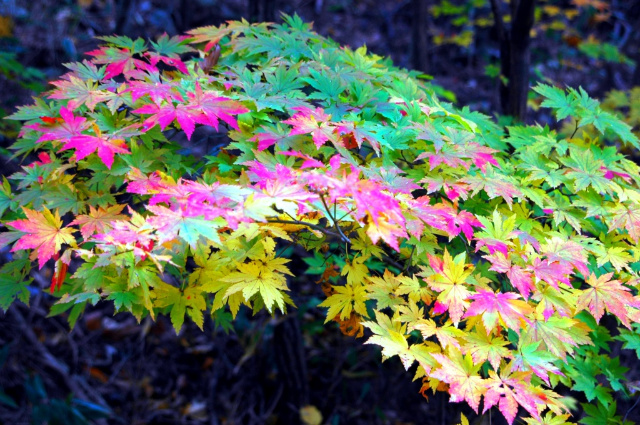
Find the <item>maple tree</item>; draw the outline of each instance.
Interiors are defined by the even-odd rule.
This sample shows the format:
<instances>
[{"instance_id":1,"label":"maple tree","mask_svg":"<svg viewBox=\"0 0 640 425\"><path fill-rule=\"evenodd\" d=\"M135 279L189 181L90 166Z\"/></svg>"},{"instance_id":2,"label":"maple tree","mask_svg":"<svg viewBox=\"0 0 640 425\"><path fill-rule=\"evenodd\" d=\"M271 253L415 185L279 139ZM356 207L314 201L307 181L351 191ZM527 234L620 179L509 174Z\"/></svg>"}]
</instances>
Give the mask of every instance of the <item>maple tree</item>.
<instances>
[{"instance_id":1,"label":"maple tree","mask_svg":"<svg viewBox=\"0 0 640 425\"><path fill-rule=\"evenodd\" d=\"M68 65L70 71L32 105L20 107L10 118L26 122L14 147L16 155L39 157L5 180L0 188L0 212L6 231L0 233L0 246L11 245L12 261L2 266L0 282L0 307L7 309L16 299L29 303L28 278L34 259L40 268L53 259L52 293L59 298L54 311L67 312L72 326L87 304L107 300L138 318L168 314L178 333L187 316L202 329L205 314L236 313L243 307L282 313L295 306L289 294L292 271L279 246L294 244L306 251L325 293L326 321L336 321L347 335L373 334L365 342L382 347L383 359L396 356L423 381L423 391L448 391L452 401L466 401L476 413L496 406L511 424L520 409L542 423L565 423L572 404L555 391L561 384L599 402L603 412L615 405L610 392L626 392L620 365L604 354L612 337L599 321L607 313L622 326L619 337L627 348L638 350L640 263L640 168L605 140L638 149L640 142L631 127L583 91L538 85L535 90L559 120L573 119L577 128L593 128L598 138L575 132L566 136L548 127L517 124L503 129L487 116L440 101L430 84L361 48L352 51L314 33L295 15L278 25L235 22L193 30L183 37L163 37L152 43L121 37L103 37L105 45L89 53L92 59ZM186 137L182 144L173 138L182 131ZM211 134L223 141L211 147ZM598 383L604 374L609 386Z\"/></svg>"}]
</instances>

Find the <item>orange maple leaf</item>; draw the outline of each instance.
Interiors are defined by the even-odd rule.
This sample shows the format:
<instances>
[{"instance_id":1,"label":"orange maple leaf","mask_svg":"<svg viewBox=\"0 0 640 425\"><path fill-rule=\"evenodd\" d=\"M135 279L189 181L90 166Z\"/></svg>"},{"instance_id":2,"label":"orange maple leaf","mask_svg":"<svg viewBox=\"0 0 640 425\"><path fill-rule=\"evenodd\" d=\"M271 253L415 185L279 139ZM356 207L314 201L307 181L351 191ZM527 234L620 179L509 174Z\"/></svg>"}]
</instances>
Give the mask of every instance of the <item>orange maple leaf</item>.
<instances>
[{"instance_id":1,"label":"orange maple leaf","mask_svg":"<svg viewBox=\"0 0 640 425\"><path fill-rule=\"evenodd\" d=\"M56 209L55 215L46 208L41 212L22 207L27 218L13 221L6 224L26 234L15 243L11 251L15 251L25 249L35 249L31 255L31 260L38 258L39 268L42 268L47 261L59 252L63 243L75 245L75 239L72 234L77 230L70 228L62 228L62 222Z\"/></svg>"}]
</instances>

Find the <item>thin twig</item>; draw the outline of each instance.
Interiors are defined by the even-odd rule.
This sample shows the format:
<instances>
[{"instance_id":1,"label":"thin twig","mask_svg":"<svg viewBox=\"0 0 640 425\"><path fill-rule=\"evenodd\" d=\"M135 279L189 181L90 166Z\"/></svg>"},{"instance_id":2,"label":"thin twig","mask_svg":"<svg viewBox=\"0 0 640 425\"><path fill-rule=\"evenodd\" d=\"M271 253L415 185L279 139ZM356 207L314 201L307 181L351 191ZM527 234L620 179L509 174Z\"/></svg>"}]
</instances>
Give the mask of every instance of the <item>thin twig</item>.
<instances>
[{"instance_id":1,"label":"thin twig","mask_svg":"<svg viewBox=\"0 0 640 425\"><path fill-rule=\"evenodd\" d=\"M351 242L349 238L342 232L342 230L338 224L337 220L332 216L331 215L329 208L325 200L323 195L320 195L320 198L330 219L333 221L335 229L336 229L341 236L343 241L350 244Z\"/></svg>"},{"instance_id":2,"label":"thin twig","mask_svg":"<svg viewBox=\"0 0 640 425\"><path fill-rule=\"evenodd\" d=\"M576 119L576 125L574 130L572 134L569 138L570 139L572 139L576 133L579 127L579 123Z\"/></svg>"},{"instance_id":3,"label":"thin twig","mask_svg":"<svg viewBox=\"0 0 640 425\"><path fill-rule=\"evenodd\" d=\"M287 224L302 225L321 232L330 236L338 237L339 238L343 238L340 234L333 232L322 226L316 225L302 221L296 220L269 219L267 219L267 223Z\"/></svg>"},{"instance_id":4,"label":"thin twig","mask_svg":"<svg viewBox=\"0 0 640 425\"><path fill-rule=\"evenodd\" d=\"M640 401L640 397L638 398L637 398L634 404L629 408L625 414L625 415L622 422L626 422L626 420L629 414L636 406Z\"/></svg>"}]
</instances>

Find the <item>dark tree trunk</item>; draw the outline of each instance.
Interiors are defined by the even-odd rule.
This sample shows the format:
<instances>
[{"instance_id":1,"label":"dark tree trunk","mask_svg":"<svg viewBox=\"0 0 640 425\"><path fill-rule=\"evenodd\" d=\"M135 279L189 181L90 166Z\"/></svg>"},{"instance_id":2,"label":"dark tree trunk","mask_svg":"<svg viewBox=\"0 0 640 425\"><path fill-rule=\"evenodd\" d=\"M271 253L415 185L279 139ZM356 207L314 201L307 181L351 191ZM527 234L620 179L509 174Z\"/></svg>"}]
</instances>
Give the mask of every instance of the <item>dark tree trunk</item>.
<instances>
[{"instance_id":1,"label":"dark tree trunk","mask_svg":"<svg viewBox=\"0 0 640 425\"><path fill-rule=\"evenodd\" d=\"M285 317L275 326L273 339L275 360L278 370L278 378L283 387L282 397L278 406L278 415L280 422L293 425L300 423L299 409L309 403L309 392L308 377L301 331L298 317L292 314Z\"/></svg>"},{"instance_id":2,"label":"dark tree trunk","mask_svg":"<svg viewBox=\"0 0 640 425\"><path fill-rule=\"evenodd\" d=\"M275 21L275 0L248 0L248 20L251 22L271 22Z\"/></svg>"},{"instance_id":3,"label":"dark tree trunk","mask_svg":"<svg viewBox=\"0 0 640 425\"><path fill-rule=\"evenodd\" d=\"M636 67L634 73L632 77L631 83L631 87L640 86L640 54L637 55L636 63Z\"/></svg>"},{"instance_id":4,"label":"dark tree trunk","mask_svg":"<svg viewBox=\"0 0 640 425\"><path fill-rule=\"evenodd\" d=\"M501 74L509 80L506 85L501 82L500 91L500 100L503 113L510 115L523 122L526 117L527 107L527 95L529 88L530 49L530 32L534 24L535 0L512 0L510 4L511 24L510 31L505 28L502 18L500 0L490 0L495 23L495 27L500 41L501 67Z\"/></svg>"},{"instance_id":5,"label":"dark tree trunk","mask_svg":"<svg viewBox=\"0 0 640 425\"><path fill-rule=\"evenodd\" d=\"M429 4L429 0L412 0L412 9L414 14L413 19L413 50L412 54L413 58L413 68L423 72L428 72L429 68L428 52L429 44L428 30L430 25L429 20L429 13L428 8Z\"/></svg>"},{"instance_id":6,"label":"dark tree trunk","mask_svg":"<svg viewBox=\"0 0 640 425\"><path fill-rule=\"evenodd\" d=\"M509 88L509 104L507 113L522 121L526 118L527 98L529 87L530 47L530 32L534 23L535 0L519 0L515 8L515 16L512 16L512 22L510 42L510 65ZM512 0L512 4L516 2Z\"/></svg>"}]
</instances>

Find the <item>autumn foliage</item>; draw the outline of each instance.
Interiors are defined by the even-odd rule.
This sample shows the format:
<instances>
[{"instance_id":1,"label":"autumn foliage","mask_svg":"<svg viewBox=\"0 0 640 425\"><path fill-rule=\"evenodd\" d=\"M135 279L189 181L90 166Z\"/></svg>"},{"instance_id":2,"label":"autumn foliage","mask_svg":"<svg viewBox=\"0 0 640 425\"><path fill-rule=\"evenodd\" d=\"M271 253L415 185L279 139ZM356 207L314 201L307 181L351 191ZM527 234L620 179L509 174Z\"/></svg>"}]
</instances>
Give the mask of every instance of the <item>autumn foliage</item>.
<instances>
[{"instance_id":1,"label":"autumn foliage","mask_svg":"<svg viewBox=\"0 0 640 425\"><path fill-rule=\"evenodd\" d=\"M59 298L54 313L68 311L72 325L88 304L106 300L139 318L167 313L179 332L186 316L202 328L205 313L220 318L227 310L234 317L242 306L272 313L294 307L289 294L292 272L285 254L305 256L310 272L320 274L328 320L338 322L344 333L357 336L367 329L367 343L381 346L383 359L397 356L428 389L448 391L453 402L466 401L477 413L496 406L511 424L519 412L546 423L565 423L571 405L561 388L584 392L585 397L611 407L613 391L628 392L619 373L606 373L608 330L598 324L606 313L621 326L620 336L632 348L639 347L640 167L617 152L617 145L640 146L631 128L582 91L539 85L534 89L559 120L570 120L577 130L568 138L543 125L499 127L490 117L437 100L436 89L414 72L403 71L362 48L351 50L319 36L295 16L281 25L232 22L150 42L122 37L102 37L105 45L89 53L92 59L65 65L70 69L45 96L10 116L26 123L14 148L17 155L35 159L0 187L0 215L7 230L0 234L0 245L11 244L12 260L3 267L0 279L0 306L6 310L16 298L28 304L29 270L55 262L51 291Z\"/></svg>"}]
</instances>

